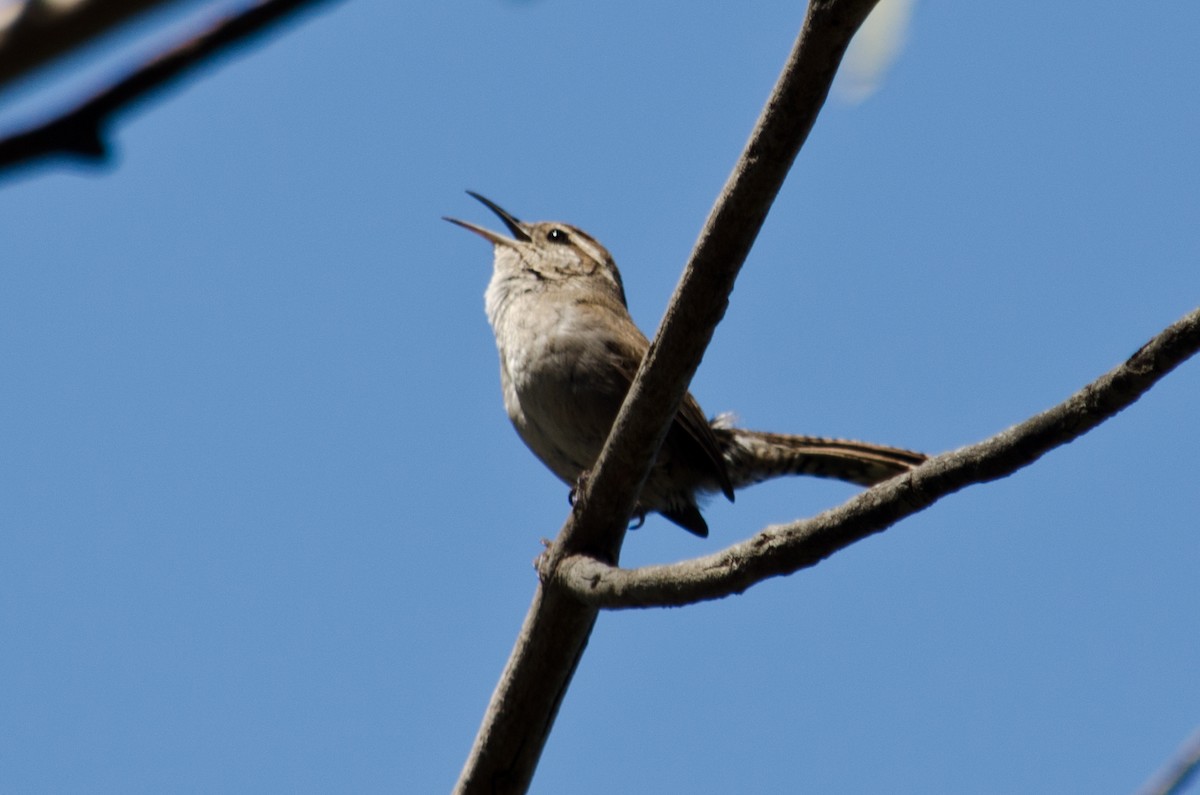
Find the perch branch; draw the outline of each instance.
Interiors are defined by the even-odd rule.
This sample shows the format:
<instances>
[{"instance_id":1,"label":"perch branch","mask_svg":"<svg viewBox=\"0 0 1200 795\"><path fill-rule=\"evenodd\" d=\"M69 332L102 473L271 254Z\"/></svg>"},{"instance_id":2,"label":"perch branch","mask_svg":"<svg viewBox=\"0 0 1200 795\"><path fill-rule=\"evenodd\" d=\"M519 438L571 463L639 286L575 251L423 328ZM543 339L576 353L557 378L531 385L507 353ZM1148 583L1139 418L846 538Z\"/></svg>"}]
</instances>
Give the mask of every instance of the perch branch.
<instances>
[{"instance_id":1,"label":"perch branch","mask_svg":"<svg viewBox=\"0 0 1200 795\"><path fill-rule=\"evenodd\" d=\"M553 545L539 561L540 584L515 647L493 695L455 791L462 793L526 792L558 710L594 625L598 608L581 603L556 584L555 566L565 557L581 551L616 563L634 502L679 403L726 306L736 276L795 157L814 124L846 47L876 0L813 0L787 64L698 240L657 335L646 356L590 478L580 484L575 509Z\"/></svg>"},{"instance_id":2,"label":"perch branch","mask_svg":"<svg viewBox=\"0 0 1200 795\"><path fill-rule=\"evenodd\" d=\"M1170 371L1200 350L1200 312L1198 308L1164 330L1123 363L1058 405L981 442L934 458L915 470L858 495L845 504L813 518L767 529L749 539L714 554L676 564L627 570L584 555L572 555L557 568L557 575L578 599L603 608L675 606L737 594L764 580L814 565L830 555L925 508L945 496L970 485L1002 478L1032 463L1053 448L1069 443L1132 404Z\"/></svg>"}]
</instances>

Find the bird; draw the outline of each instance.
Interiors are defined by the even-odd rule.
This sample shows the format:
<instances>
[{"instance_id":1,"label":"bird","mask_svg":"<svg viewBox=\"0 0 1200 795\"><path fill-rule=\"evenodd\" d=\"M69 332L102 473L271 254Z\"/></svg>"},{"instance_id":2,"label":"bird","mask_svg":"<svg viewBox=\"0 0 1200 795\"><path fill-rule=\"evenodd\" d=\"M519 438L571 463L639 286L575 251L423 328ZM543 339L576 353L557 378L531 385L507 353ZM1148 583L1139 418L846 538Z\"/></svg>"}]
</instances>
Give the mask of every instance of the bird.
<instances>
[{"instance_id":1,"label":"bird","mask_svg":"<svg viewBox=\"0 0 1200 795\"><path fill-rule=\"evenodd\" d=\"M507 415L525 445L559 478L572 488L596 461L650 343L629 314L622 278L611 254L595 238L577 227L561 222L525 223L486 197L467 191L502 220L508 235L454 217L443 218L493 243L493 272L485 293L485 309L499 352L502 393ZM732 502L738 489L782 475L807 475L871 486L913 469L928 458L920 452L850 440L755 431L736 427L728 413L709 419L690 392L684 396L638 498L635 515L641 519L653 511L700 538L708 537L709 527L699 507L706 496L721 493Z\"/></svg>"}]
</instances>

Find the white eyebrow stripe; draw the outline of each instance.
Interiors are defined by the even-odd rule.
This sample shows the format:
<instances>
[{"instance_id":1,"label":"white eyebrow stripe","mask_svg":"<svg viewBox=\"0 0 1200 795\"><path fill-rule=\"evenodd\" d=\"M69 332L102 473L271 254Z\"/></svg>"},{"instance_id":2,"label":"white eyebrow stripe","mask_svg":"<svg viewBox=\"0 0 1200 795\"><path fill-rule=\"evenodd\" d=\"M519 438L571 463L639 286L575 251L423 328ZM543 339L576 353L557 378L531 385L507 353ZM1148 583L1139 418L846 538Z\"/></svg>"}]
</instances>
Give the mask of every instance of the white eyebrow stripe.
<instances>
[{"instance_id":1,"label":"white eyebrow stripe","mask_svg":"<svg viewBox=\"0 0 1200 795\"><path fill-rule=\"evenodd\" d=\"M581 230L573 229L575 242L589 257L598 262L603 263L607 260L608 256L607 251L596 241L587 234Z\"/></svg>"}]
</instances>

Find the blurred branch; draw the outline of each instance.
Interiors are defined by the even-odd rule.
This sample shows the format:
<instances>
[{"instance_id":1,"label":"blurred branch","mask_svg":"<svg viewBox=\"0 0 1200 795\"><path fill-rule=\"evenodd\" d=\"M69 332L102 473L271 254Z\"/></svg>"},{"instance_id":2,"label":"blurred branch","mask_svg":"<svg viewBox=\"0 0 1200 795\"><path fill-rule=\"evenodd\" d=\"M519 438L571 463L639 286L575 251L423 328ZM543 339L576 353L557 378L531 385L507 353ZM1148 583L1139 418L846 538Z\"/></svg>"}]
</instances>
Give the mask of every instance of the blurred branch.
<instances>
[{"instance_id":1,"label":"blurred branch","mask_svg":"<svg viewBox=\"0 0 1200 795\"><path fill-rule=\"evenodd\" d=\"M1160 771L1140 790L1138 795L1180 795L1184 789L1200 768L1200 728L1189 736L1164 768Z\"/></svg>"},{"instance_id":2,"label":"blurred branch","mask_svg":"<svg viewBox=\"0 0 1200 795\"><path fill-rule=\"evenodd\" d=\"M24 0L19 11L11 21L0 27L0 89L56 58L79 48L117 26L158 6L168 5L179 0L79 0L73 3L50 3L43 0Z\"/></svg>"},{"instance_id":3,"label":"blurred branch","mask_svg":"<svg viewBox=\"0 0 1200 795\"><path fill-rule=\"evenodd\" d=\"M119 112L190 75L239 45L243 45L264 34L302 10L330 0L262 0L252 6L211 23L205 28L149 60L72 108L50 119L0 140L0 170L57 156L97 163L106 162L111 155L107 129Z\"/></svg>"},{"instance_id":4,"label":"blurred branch","mask_svg":"<svg viewBox=\"0 0 1200 795\"><path fill-rule=\"evenodd\" d=\"M538 563L541 582L514 649L494 693L457 786L456 792L524 792L528 787L556 715L597 617L597 607L580 603L562 589L554 572L561 561L578 552L616 563L636 497L691 378L724 311L737 274L794 159L817 118L847 45L877 0L811 0L797 42L741 156L707 220L663 320L590 477L580 482L575 508L558 538Z\"/></svg>"},{"instance_id":5,"label":"blurred branch","mask_svg":"<svg viewBox=\"0 0 1200 795\"><path fill-rule=\"evenodd\" d=\"M813 518L765 530L754 537L711 555L675 564L627 570L581 554L563 561L555 573L577 598L601 608L676 606L737 594L766 579L791 573L814 565L835 552L884 529L964 487L1004 477L1032 463L1053 448L1069 443L1129 406L1169 372L1200 350L1200 312L1198 308L1160 333L1123 363L1057 406L981 442L931 459L915 470L858 495L845 504Z\"/></svg>"}]
</instances>

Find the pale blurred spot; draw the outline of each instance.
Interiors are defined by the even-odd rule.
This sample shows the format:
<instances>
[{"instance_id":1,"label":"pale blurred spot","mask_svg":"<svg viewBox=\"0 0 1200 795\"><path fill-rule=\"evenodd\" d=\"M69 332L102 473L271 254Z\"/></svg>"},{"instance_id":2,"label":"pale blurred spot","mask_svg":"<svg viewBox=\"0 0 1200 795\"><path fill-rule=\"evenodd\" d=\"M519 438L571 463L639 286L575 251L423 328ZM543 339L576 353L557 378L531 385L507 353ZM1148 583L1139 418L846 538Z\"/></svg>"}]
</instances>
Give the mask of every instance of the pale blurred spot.
<instances>
[{"instance_id":1,"label":"pale blurred spot","mask_svg":"<svg viewBox=\"0 0 1200 795\"><path fill-rule=\"evenodd\" d=\"M25 3L21 0L0 0L0 29L6 28L17 18L24 8Z\"/></svg>"},{"instance_id":2,"label":"pale blurred spot","mask_svg":"<svg viewBox=\"0 0 1200 795\"><path fill-rule=\"evenodd\" d=\"M904 48L915 0L880 0L851 43L843 62L835 88L839 98L850 104L860 103L872 95L880 86L887 72Z\"/></svg>"},{"instance_id":3,"label":"pale blurred spot","mask_svg":"<svg viewBox=\"0 0 1200 795\"><path fill-rule=\"evenodd\" d=\"M70 11L76 7L81 5L87 0L42 0L44 6L53 12L60 13Z\"/></svg>"},{"instance_id":4,"label":"pale blurred spot","mask_svg":"<svg viewBox=\"0 0 1200 795\"><path fill-rule=\"evenodd\" d=\"M0 0L0 32L8 27L27 10L36 13L44 11L52 15L56 15L71 11L88 1L86 0Z\"/></svg>"}]
</instances>

